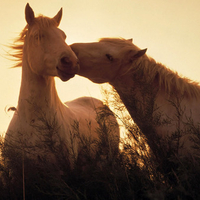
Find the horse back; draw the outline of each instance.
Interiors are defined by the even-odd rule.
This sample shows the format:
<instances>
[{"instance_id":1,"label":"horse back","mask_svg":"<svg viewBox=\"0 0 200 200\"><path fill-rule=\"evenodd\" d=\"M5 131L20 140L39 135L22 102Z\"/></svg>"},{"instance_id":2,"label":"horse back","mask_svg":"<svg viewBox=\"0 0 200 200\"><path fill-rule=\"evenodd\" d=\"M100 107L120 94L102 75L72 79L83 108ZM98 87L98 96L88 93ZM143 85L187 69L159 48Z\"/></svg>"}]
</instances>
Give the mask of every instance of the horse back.
<instances>
[{"instance_id":1,"label":"horse back","mask_svg":"<svg viewBox=\"0 0 200 200\"><path fill-rule=\"evenodd\" d=\"M113 112L105 105L103 103L101 100L91 97L81 97L69 102L65 102L65 103L69 109L76 117L74 116L77 120L81 126L84 125L84 130L86 126L88 129L88 124L90 124L92 129L91 133L93 133L92 137L99 138L99 133L98 135L97 130L101 130L103 134L104 130L106 133L105 127L109 133L109 137L111 137L111 143L118 148L120 135L119 126Z\"/></svg>"}]
</instances>

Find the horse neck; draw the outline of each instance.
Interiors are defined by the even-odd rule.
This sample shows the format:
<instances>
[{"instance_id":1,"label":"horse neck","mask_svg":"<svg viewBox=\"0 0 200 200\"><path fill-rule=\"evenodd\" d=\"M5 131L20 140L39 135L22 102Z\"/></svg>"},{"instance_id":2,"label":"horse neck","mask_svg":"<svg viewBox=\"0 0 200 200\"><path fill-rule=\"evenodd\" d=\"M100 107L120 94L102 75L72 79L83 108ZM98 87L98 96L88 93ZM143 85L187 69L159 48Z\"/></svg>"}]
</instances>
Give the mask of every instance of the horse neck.
<instances>
[{"instance_id":1,"label":"horse neck","mask_svg":"<svg viewBox=\"0 0 200 200\"><path fill-rule=\"evenodd\" d=\"M185 78L181 78L175 73L161 64L152 59L153 58L144 57L132 64L134 65L128 73L123 76L117 78L112 82L109 83L114 86L114 87L120 96L127 109L135 122L139 125L147 124L147 119L151 122L154 110L164 103L166 106L166 109L170 110L171 108L167 107L172 105L168 102L176 102L180 99L184 99L185 104L196 100L200 98L200 89L197 83L193 83Z\"/></svg>"},{"instance_id":2,"label":"horse neck","mask_svg":"<svg viewBox=\"0 0 200 200\"><path fill-rule=\"evenodd\" d=\"M128 73L123 76L117 78L111 83L109 84L113 85L130 114L133 119L137 124L140 128L145 124L147 124L147 123L146 119L151 120L153 109L154 102L158 91L158 87L155 82L157 80L149 78L148 82L147 79L143 77L143 69L141 65L141 59L137 62L133 63L134 67ZM144 61L147 66L151 62L147 57Z\"/></svg>"},{"instance_id":3,"label":"horse neck","mask_svg":"<svg viewBox=\"0 0 200 200\"><path fill-rule=\"evenodd\" d=\"M57 94L56 88L55 85L55 81L53 77L44 77L36 74L32 72L28 63L26 59L26 55L23 56L22 69L22 78L20 92L18 103L18 112L23 113L23 116L24 114L26 118L29 118L30 112L32 116L34 114L32 113L39 114L36 112L43 112L52 115L50 114L55 114L56 111L62 104Z\"/></svg>"}]
</instances>

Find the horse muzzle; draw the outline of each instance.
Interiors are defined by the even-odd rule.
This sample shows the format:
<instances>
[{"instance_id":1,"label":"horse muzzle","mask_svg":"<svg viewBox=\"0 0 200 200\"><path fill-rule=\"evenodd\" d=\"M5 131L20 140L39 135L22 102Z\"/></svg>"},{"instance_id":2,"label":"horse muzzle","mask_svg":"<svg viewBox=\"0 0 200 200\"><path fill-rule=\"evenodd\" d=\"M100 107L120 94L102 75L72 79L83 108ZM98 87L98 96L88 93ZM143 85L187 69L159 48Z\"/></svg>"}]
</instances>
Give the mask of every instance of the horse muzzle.
<instances>
[{"instance_id":1,"label":"horse muzzle","mask_svg":"<svg viewBox=\"0 0 200 200\"><path fill-rule=\"evenodd\" d=\"M74 58L73 60L67 57L62 57L60 60L60 61L57 67L56 67L58 75L62 81L66 81L70 79L71 78L72 78L78 73L80 68L79 66L79 62L77 58L76 59Z\"/></svg>"}]
</instances>

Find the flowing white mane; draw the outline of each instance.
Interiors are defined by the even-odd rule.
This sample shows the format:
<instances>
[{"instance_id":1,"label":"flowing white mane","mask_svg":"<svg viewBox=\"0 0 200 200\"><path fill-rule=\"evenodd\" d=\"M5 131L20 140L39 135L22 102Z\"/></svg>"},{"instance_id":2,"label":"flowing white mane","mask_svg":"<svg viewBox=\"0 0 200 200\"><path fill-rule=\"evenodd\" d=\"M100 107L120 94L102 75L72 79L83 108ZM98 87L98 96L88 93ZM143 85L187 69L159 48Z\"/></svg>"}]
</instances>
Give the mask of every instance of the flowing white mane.
<instances>
[{"instance_id":1,"label":"flowing white mane","mask_svg":"<svg viewBox=\"0 0 200 200\"><path fill-rule=\"evenodd\" d=\"M196 98L200 96L200 87L198 82L196 82L184 77L180 77L177 72L175 72L171 70L162 64L161 63L157 63L153 58L149 57L148 58L148 62L146 57L139 59L138 62L138 67L134 73L139 70L142 72L142 77L143 79L147 79L151 78L151 80L158 81L158 83L159 89L163 89L169 94L173 96L178 94L183 95L190 98Z\"/></svg>"}]
</instances>

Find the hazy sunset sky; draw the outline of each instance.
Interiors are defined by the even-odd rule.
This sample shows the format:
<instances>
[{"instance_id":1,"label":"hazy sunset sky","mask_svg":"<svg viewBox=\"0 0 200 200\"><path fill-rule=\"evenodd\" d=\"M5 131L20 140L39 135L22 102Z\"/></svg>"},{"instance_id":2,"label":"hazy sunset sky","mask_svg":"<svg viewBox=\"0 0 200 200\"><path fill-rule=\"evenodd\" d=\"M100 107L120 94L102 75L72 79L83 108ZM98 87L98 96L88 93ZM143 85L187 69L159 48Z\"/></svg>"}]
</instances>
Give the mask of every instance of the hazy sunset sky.
<instances>
[{"instance_id":1,"label":"hazy sunset sky","mask_svg":"<svg viewBox=\"0 0 200 200\"><path fill-rule=\"evenodd\" d=\"M172 69L179 72L179 74L200 82L200 11L200 0L194 0L122 0L42 0L30 0L29 3L36 15L41 14L52 17L58 12L61 7L63 8L63 15L60 27L67 35L66 43L70 44L76 42L92 42L104 37L114 37L133 38L133 42L141 48L148 48L147 54ZM24 15L24 11L27 1L23 0L16 1L12 0L0 1L0 59L1 67L0 90L0 133L5 132L12 116L12 112L6 113L5 108L12 106L17 106L19 91L21 80L21 68L10 69L14 63L6 58L6 52L10 50L4 45L12 44L14 38L16 38L26 24ZM93 96L101 99L99 86L84 78L77 76L67 82L63 82L56 78L56 83L59 96L63 102L69 100L82 96Z\"/></svg>"}]
</instances>

